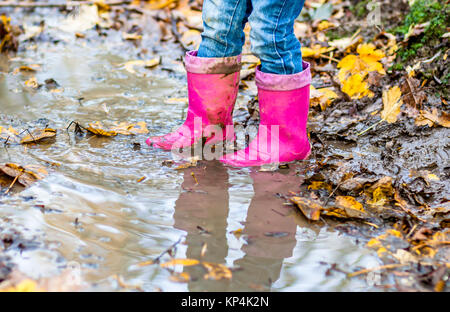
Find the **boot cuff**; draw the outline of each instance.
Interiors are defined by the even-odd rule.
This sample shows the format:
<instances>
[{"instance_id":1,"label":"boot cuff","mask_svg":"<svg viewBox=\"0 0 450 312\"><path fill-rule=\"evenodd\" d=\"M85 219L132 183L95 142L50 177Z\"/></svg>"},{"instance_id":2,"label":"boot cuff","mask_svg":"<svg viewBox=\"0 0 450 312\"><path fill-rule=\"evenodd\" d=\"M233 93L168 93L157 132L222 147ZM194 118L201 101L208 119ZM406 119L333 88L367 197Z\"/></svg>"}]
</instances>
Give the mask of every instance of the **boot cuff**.
<instances>
[{"instance_id":1,"label":"boot cuff","mask_svg":"<svg viewBox=\"0 0 450 312\"><path fill-rule=\"evenodd\" d=\"M298 89L310 85L311 81L310 64L303 61L303 71L295 74L285 75L265 73L260 71L260 66L257 67L255 79L256 85L260 88L265 90L274 91L288 91Z\"/></svg>"},{"instance_id":2,"label":"boot cuff","mask_svg":"<svg viewBox=\"0 0 450 312\"><path fill-rule=\"evenodd\" d=\"M241 67L241 55L229 57L219 58L197 57L197 51L187 51L185 59L185 64L187 72L193 73L204 74L229 74L234 73L240 71Z\"/></svg>"}]
</instances>

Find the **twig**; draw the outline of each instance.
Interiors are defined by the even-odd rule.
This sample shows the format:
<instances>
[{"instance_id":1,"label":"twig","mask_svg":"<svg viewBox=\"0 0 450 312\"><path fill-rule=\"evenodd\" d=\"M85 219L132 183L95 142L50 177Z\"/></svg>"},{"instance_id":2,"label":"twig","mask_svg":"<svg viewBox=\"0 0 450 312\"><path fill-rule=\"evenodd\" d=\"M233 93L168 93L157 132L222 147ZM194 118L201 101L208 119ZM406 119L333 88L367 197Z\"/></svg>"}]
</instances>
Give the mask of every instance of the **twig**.
<instances>
[{"instance_id":1,"label":"twig","mask_svg":"<svg viewBox=\"0 0 450 312\"><path fill-rule=\"evenodd\" d=\"M375 271L377 271L385 269L391 269L400 267L409 265L407 264L386 264L388 265L384 265L372 268L366 269L361 270L356 272L350 273L346 276L350 277L354 277L362 274L366 274Z\"/></svg>"},{"instance_id":2,"label":"twig","mask_svg":"<svg viewBox=\"0 0 450 312\"><path fill-rule=\"evenodd\" d=\"M91 5L96 3L98 1L70 1L63 3L49 3L27 2L18 2L0 1L0 7L11 7L28 8L45 7L49 8L54 7L72 7L86 5ZM121 0L117 1L110 1L104 2L104 4L110 6L127 5L133 2L130 0Z\"/></svg>"},{"instance_id":3,"label":"twig","mask_svg":"<svg viewBox=\"0 0 450 312\"><path fill-rule=\"evenodd\" d=\"M139 264L139 266L144 266L152 264L159 263L159 262L163 255L164 255L172 250L176 245L180 243L183 237L180 237L178 241L177 241L173 244L167 249L160 254L159 256L152 260L146 261Z\"/></svg>"},{"instance_id":4,"label":"twig","mask_svg":"<svg viewBox=\"0 0 450 312\"><path fill-rule=\"evenodd\" d=\"M383 121L385 120L383 119L382 119L377 122L373 124L369 127L357 134L357 136L359 136L365 133L382 122Z\"/></svg>"},{"instance_id":5,"label":"twig","mask_svg":"<svg viewBox=\"0 0 450 312\"><path fill-rule=\"evenodd\" d=\"M450 243L450 241L429 241L431 242L426 242L416 246L411 249L414 251L415 251L422 248L427 246L431 247L437 245L449 245Z\"/></svg>"},{"instance_id":6,"label":"twig","mask_svg":"<svg viewBox=\"0 0 450 312\"><path fill-rule=\"evenodd\" d=\"M18 179L23 173L22 171L21 173L16 176L11 184L5 192L4 194L7 195L14 185Z\"/></svg>"}]
</instances>

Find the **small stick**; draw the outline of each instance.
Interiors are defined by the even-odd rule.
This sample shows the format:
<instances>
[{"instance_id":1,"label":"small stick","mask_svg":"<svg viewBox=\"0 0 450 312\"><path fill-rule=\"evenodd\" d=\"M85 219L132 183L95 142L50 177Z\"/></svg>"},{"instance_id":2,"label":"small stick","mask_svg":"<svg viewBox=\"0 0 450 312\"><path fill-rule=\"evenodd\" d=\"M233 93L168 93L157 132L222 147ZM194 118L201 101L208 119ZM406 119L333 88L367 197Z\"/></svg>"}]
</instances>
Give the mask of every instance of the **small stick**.
<instances>
[{"instance_id":1,"label":"small stick","mask_svg":"<svg viewBox=\"0 0 450 312\"><path fill-rule=\"evenodd\" d=\"M414 251L415 251L424 247L428 246L430 247L438 245L449 245L450 243L450 241L429 241L431 242L426 242L416 246L411 249Z\"/></svg>"},{"instance_id":2,"label":"small stick","mask_svg":"<svg viewBox=\"0 0 450 312\"><path fill-rule=\"evenodd\" d=\"M163 255L164 255L173 249L176 245L180 243L182 239L182 237L180 237L178 241L177 241L173 244L167 249L160 254L159 256L152 260L144 262L138 265L140 266L144 266L152 264L159 263L159 262Z\"/></svg>"},{"instance_id":3,"label":"small stick","mask_svg":"<svg viewBox=\"0 0 450 312\"><path fill-rule=\"evenodd\" d=\"M9 193L9 192L12 188L18 179L22 174L23 172L20 173L20 174L16 176L11 184L5 192L4 195L5 193L5 195Z\"/></svg>"},{"instance_id":4,"label":"small stick","mask_svg":"<svg viewBox=\"0 0 450 312\"><path fill-rule=\"evenodd\" d=\"M360 270L360 271L355 272L347 274L348 277L352 277L357 276L362 274L366 274L375 271L379 271L379 270L396 268L406 266L409 264L386 264L388 265L384 265L372 268Z\"/></svg>"}]
</instances>

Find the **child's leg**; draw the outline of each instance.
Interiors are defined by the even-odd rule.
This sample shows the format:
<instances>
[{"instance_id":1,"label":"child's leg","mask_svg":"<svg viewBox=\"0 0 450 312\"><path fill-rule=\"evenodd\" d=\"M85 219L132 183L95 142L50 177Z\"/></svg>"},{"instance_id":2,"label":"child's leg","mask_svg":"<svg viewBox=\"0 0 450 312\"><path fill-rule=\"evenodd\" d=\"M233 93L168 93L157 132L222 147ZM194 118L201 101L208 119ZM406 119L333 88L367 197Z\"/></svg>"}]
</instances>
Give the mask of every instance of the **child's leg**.
<instances>
[{"instance_id":1,"label":"child's leg","mask_svg":"<svg viewBox=\"0 0 450 312\"><path fill-rule=\"evenodd\" d=\"M242 51L242 47L245 42L245 35L243 31L244 26L251 11L251 0L205 0L203 6L203 20L204 30L202 34L202 41L199 48L197 57L227 57L240 55Z\"/></svg>"},{"instance_id":2,"label":"child's leg","mask_svg":"<svg viewBox=\"0 0 450 312\"><path fill-rule=\"evenodd\" d=\"M253 8L253 10L249 18L251 29L250 35L253 53L261 59L261 71L265 73L280 74L284 75L298 73L303 70L302 66L301 45L294 33L294 21L299 16L304 4L304 0L251 0Z\"/></svg>"}]
</instances>

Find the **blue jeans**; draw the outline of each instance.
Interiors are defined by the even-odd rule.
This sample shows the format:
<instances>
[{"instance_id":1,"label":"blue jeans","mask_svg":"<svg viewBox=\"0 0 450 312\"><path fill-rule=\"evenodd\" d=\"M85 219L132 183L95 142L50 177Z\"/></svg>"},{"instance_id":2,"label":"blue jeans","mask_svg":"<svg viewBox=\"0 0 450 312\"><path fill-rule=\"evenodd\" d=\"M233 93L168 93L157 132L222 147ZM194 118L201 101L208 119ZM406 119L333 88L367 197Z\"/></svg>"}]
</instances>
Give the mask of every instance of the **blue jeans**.
<instances>
[{"instance_id":1,"label":"blue jeans","mask_svg":"<svg viewBox=\"0 0 450 312\"><path fill-rule=\"evenodd\" d=\"M248 21L251 27L250 36L252 53L261 59L261 71L266 73L281 74L294 74L302 71L302 59L300 43L294 34L294 21L299 16L304 4L304 0L205 0L203 6L203 18L204 30L202 34L202 39L197 56L202 57L222 57L235 56L241 54L243 45L245 41L245 35L243 31L245 25Z\"/></svg>"}]
</instances>

